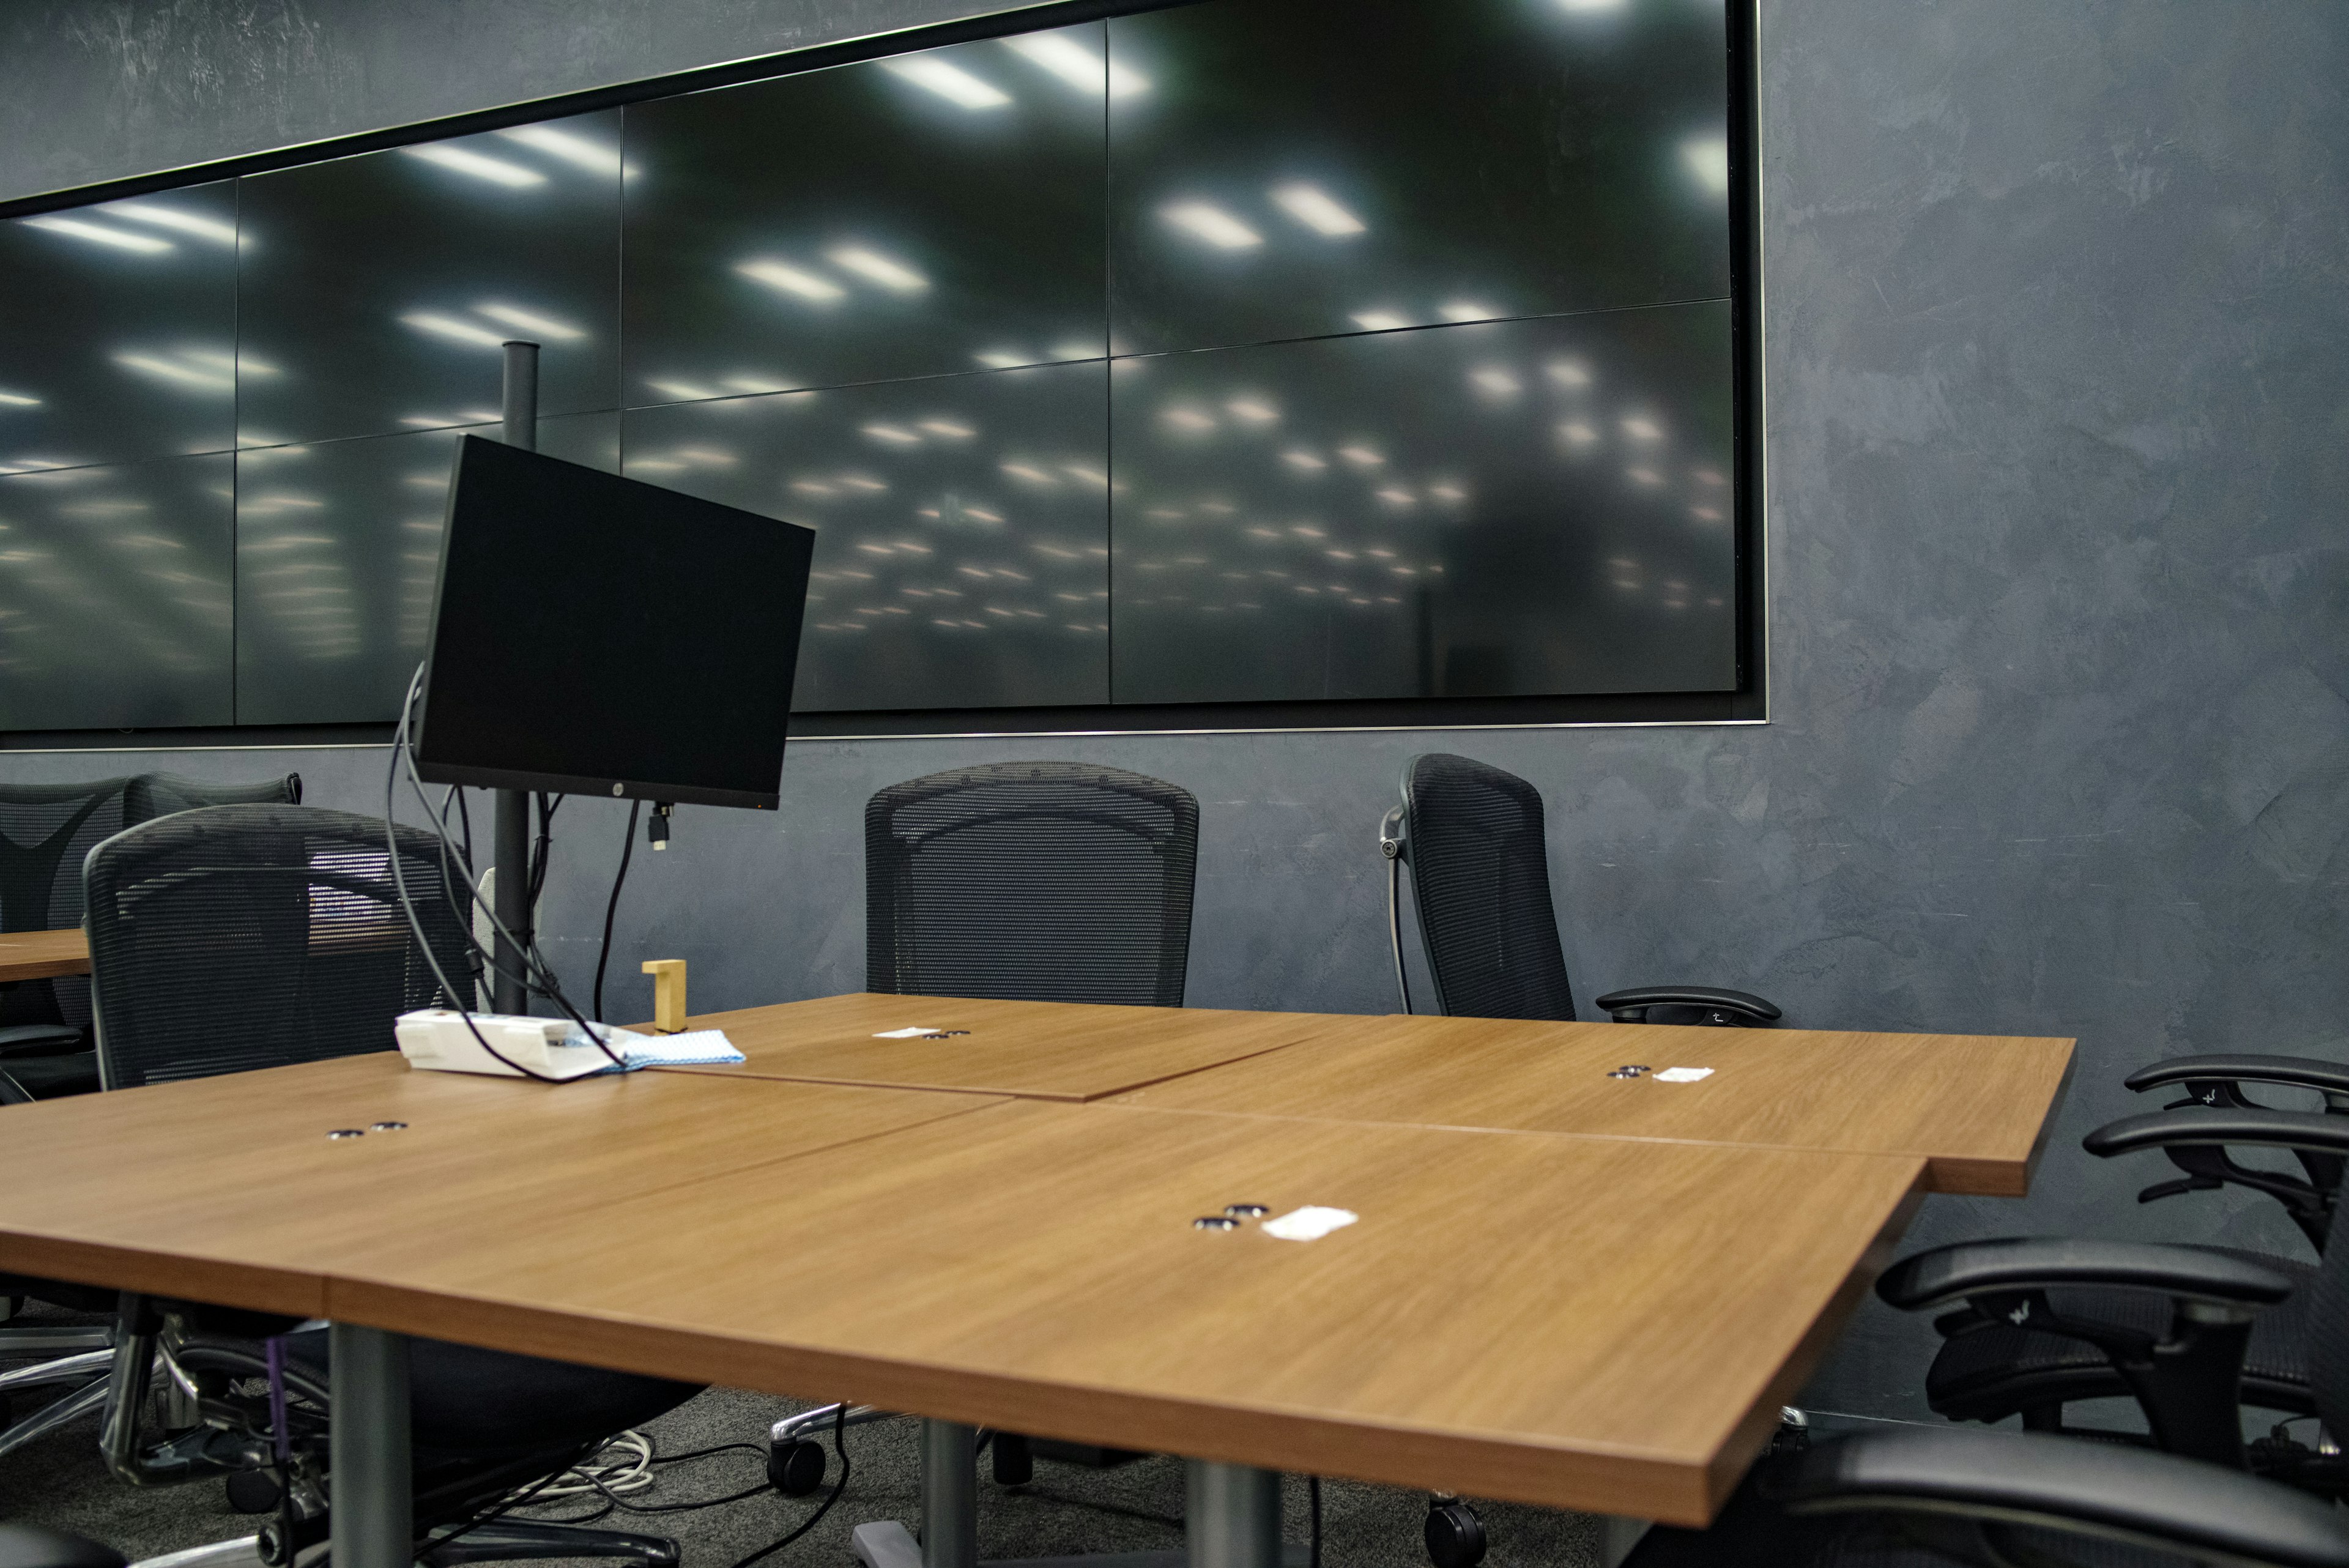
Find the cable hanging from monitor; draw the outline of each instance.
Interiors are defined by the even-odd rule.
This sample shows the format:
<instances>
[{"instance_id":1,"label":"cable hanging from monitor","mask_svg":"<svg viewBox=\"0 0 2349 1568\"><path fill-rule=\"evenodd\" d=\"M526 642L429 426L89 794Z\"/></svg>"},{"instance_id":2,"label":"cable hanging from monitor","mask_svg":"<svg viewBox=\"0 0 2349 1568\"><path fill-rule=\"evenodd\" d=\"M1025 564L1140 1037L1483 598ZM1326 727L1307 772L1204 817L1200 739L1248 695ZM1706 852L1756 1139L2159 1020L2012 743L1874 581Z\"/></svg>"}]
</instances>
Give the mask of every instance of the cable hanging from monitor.
<instances>
[{"instance_id":1,"label":"cable hanging from monitor","mask_svg":"<svg viewBox=\"0 0 2349 1568\"><path fill-rule=\"evenodd\" d=\"M435 812L416 769L410 737L415 706L428 667L420 661L407 689L394 736L386 783L385 834L388 858L398 895L412 935L443 992L474 1039L492 1058L521 1075L543 1082L564 1081L517 1064L492 1046L476 1024L462 991L450 979L425 932L405 877L393 820L398 778L403 770L433 830L442 856L444 888L450 862L455 859L471 904L486 914L496 942L520 958L524 989L550 1000L622 1072L627 1064L598 1031L570 1002L533 939L527 946L508 930L472 881L471 866L450 836L446 817L448 800ZM501 972L496 952L484 950L471 930L471 920L460 920L459 930L477 963L485 961L492 975ZM542 834L554 808L542 804L540 822Z\"/></svg>"}]
</instances>

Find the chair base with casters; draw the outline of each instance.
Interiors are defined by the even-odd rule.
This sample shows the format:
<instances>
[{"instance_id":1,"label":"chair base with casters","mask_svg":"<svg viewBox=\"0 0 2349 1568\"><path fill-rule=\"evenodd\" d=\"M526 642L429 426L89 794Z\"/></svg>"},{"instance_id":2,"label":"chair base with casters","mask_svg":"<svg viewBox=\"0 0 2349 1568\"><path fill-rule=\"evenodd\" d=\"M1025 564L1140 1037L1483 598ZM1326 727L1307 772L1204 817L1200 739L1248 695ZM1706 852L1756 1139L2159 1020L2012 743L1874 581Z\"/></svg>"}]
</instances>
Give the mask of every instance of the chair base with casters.
<instances>
[{"instance_id":1,"label":"chair base with casters","mask_svg":"<svg viewBox=\"0 0 2349 1568\"><path fill-rule=\"evenodd\" d=\"M104 1407L112 1354L111 1325L32 1324L20 1319L27 1297L83 1313L112 1312L114 1292L16 1276L0 1277L0 1356L44 1358L0 1374L0 1455L5 1455ZM47 1395L46 1401L19 1419L13 1415L23 1395L36 1391Z\"/></svg>"},{"instance_id":2,"label":"chair base with casters","mask_svg":"<svg viewBox=\"0 0 2349 1568\"><path fill-rule=\"evenodd\" d=\"M413 1512L421 1562L443 1568L473 1562L583 1558L676 1568L679 1549L667 1538L584 1527L492 1518L437 1546L432 1532L471 1521L503 1499L580 1460L604 1440L578 1441L577 1431L617 1432L651 1419L700 1392L691 1386L419 1339L411 1342L410 1386L414 1429ZM266 1348L254 1339L221 1336L217 1330L283 1329L290 1460L277 1514L255 1537L254 1553L266 1568L287 1568L327 1535L328 1375L326 1332L243 1314L125 1295L117 1329L100 1447L116 1477L138 1486L172 1486L274 1469L268 1395L254 1386L268 1375ZM160 1365L193 1408L175 1417L166 1398L163 1430L143 1430L151 1371Z\"/></svg>"}]
</instances>

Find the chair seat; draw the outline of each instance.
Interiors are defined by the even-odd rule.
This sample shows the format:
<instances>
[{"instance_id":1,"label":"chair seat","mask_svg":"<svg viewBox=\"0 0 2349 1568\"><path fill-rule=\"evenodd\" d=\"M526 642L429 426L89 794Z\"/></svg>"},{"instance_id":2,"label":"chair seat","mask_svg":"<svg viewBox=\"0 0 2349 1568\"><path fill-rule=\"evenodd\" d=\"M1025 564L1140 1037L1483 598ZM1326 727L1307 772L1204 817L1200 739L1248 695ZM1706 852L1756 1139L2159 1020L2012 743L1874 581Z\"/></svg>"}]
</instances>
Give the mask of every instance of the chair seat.
<instances>
[{"instance_id":1,"label":"chair seat","mask_svg":"<svg viewBox=\"0 0 2349 1568\"><path fill-rule=\"evenodd\" d=\"M1959 1334L1942 1344L1927 1376L1927 1397L1932 1409L1950 1419L1996 1421L2033 1407L2089 1398L2130 1397L2130 1389L2097 1347L2087 1342L2001 1322ZM2246 1404L2297 1415L2314 1414L2308 1363L2308 1324L2313 1266L2241 1249L2204 1249L2291 1274L2303 1285L2285 1301L2258 1314L2246 1353L2241 1397ZM2152 1292L2075 1287L2048 1293L2050 1304L2064 1314L2159 1334L2170 1321L2171 1303Z\"/></svg>"},{"instance_id":2,"label":"chair seat","mask_svg":"<svg viewBox=\"0 0 2349 1568\"><path fill-rule=\"evenodd\" d=\"M1622 1568L1959 1568L1955 1559L1911 1542L1888 1517L1862 1515L1789 1516L1758 1495L1750 1477L1708 1531L1658 1527L1647 1532ZM2127 1544L2025 1526L2005 1532L2004 1542L2032 1553L2014 1560L2039 1568L2194 1568L2189 1558Z\"/></svg>"},{"instance_id":3,"label":"chair seat","mask_svg":"<svg viewBox=\"0 0 2349 1568\"><path fill-rule=\"evenodd\" d=\"M119 1293L114 1290L14 1274L0 1273L0 1296L23 1296L76 1312L111 1314L118 1305Z\"/></svg>"},{"instance_id":4,"label":"chair seat","mask_svg":"<svg viewBox=\"0 0 2349 1568\"><path fill-rule=\"evenodd\" d=\"M80 1051L64 1054L6 1058L0 1066L37 1101L98 1092L100 1087L98 1060L95 1051Z\"/></svg>"},{"instance_id":5,"label":"chair seat","mask_svg":"<svg viewBox=\"0 0 2349 1568\"><path fill-rule=\"evenodd\" d=\"M574 1446L609 1437L657 1417L701 1392L698 1386L420 1338L411 1341L409 1374L413 1443L419 1451L483 1457L524 1454ZM328 1370L327 1331L311 1330L287 1336L289 1359L322 1378Z\"/></svg>"}]
</instances>

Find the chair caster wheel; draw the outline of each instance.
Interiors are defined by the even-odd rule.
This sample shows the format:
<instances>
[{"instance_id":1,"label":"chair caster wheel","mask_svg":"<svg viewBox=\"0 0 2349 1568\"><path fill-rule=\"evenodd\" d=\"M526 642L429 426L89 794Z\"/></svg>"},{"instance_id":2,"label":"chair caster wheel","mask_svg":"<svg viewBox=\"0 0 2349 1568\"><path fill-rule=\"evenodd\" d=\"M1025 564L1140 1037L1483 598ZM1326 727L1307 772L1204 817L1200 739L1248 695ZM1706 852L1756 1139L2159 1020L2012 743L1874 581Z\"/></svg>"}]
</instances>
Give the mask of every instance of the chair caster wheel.
<instances>
[{"instance_id":1,"label":"chair caster wheel","mask_svg":"<svg viewBox=\"0 0 2349 1568\"><path fill-rule=\"evenodd\" d=\"M1812 1443L1807 1417L1803 1410L1791 1407L1782 1407L1781 1421L1771 1438L1765 1451L1771 1457L1798 1455L1807 1451Z\"/></svg>"},{"instance_id":2,"label":"chair caster wheel","mask_svg":"<svg viewBox=\"0 0 2349 1568\"><path fill-rule=\"evenodd\" d=\"M820 1442L803 1438L771 1445L766 1472L771 1484L783 1496L797 1498L812 1495L823 1486L827 1469L827 1455Z\"/></svg>"},{"instance_id":3,"label":"chair caster wheel","mask_svg":"<svg viewBox=\"0 0 2349 1568\"><path fill-rule=\"evenodd\" d=\"M999 1486L1009 1488L1029 1484L1033 1479L1033 1459L1028 1438L1022 1435L998 1431L994 1436L990 1447L993 1481Z\"/></svg>"},{"instance_id":4,"label":"chair caster wheel","mask_svg":"<svg viewBox=\"0 0 2349 1568\"><path fill-rule=\"evenodd\" d=\"M235 1512L246 1514L270 1513L276 1509L280 1496L280 1488L274 1477L265 1470L237 1470L225 1478L224 1490L229 1507Z\"/></svg>"},{"instance_id":5,"label":"chair caster wheel","mask_svg":"<svg viewBox=\"0 0 2349 1568\"><path fill-rule=\"evenodd\" d=\"M1435 1568L1472 1568L1486 1555L1487 1539L1480 1519L1465 1501L1453 1499L1432 1499L1423 1531L1427 1555Z\"/></svg>"}]
</instances>

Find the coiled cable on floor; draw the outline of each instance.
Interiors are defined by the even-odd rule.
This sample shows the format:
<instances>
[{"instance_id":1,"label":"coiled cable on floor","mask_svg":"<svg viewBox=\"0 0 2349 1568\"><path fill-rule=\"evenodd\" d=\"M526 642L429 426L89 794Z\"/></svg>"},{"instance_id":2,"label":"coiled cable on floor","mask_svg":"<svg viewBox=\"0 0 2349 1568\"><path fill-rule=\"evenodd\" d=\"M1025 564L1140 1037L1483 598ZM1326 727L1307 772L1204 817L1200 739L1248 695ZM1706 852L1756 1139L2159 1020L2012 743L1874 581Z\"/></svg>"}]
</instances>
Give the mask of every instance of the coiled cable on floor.
<instances>
[{"instance_id":1,"label":"coiled cable on floor","mask_svg":"<svg viewBox=\"0 0 2349 1568\"><path fill-rule=\"evenodd\" d=\"M653 1441L642 1433L631 1429L617 1435L592 1456L559 1473L554 1480L534 1491L535 1499L544 1501L592 1494L608 1497L647 1490L653 1483Z\"/></svg>"}]
</instances>

